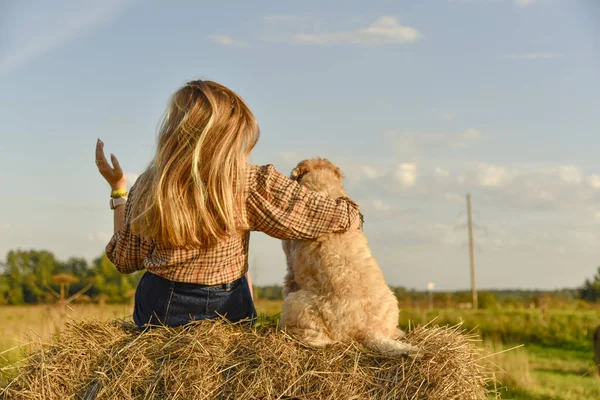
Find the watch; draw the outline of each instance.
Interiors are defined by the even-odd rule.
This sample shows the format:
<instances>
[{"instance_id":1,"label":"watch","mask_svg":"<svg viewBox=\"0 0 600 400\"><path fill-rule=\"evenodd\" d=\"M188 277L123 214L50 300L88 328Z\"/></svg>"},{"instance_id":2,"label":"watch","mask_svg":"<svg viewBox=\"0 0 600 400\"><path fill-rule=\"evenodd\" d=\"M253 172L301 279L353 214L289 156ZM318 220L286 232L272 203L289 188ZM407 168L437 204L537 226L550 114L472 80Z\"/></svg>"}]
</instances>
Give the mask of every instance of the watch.
<instances>
[{"instance_id":1,"label":"watch","mask_svg":"<svg viewBox=\"0 0 600 400\"><path fill-rule=\"evenodd\" d=\"M113 210L118 206L125 205L127 201L127 197L122 197L118 198L111 198L109 203L111 211L112 210Z\"/></svg>"}]
</instances>

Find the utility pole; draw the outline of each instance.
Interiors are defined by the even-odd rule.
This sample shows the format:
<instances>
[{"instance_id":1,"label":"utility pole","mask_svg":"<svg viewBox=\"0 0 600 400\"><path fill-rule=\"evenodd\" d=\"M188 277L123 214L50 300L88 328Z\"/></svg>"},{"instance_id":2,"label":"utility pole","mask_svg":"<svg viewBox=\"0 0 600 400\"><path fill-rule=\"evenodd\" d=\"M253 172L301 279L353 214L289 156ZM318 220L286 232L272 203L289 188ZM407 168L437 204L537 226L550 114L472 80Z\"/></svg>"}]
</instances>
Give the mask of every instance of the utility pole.
<instances>
[{"instance_id":1,"label":"utility pole","mask_svg":"<svg viewBox=\"0 0 600 400\"><path fill-rule=\"evenodd\" d=\"M471 199L471 195L467 193L468 227L469 245L470 261L471 279L472 295L472 305L473 309L478 309L478 300L476 287L475 268L474 252L473 229L472 218Z\"/></svg>"}]
</instances>

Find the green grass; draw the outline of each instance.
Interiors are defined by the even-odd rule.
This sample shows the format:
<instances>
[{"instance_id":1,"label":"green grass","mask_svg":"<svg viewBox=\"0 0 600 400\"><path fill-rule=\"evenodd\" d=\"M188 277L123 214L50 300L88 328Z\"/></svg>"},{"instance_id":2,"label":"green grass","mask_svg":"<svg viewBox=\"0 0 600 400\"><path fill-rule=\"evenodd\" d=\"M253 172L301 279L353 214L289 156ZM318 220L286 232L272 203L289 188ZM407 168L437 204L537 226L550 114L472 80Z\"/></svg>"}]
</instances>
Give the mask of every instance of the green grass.
<instances>
[{"instance_id":1,"label":"green grass","mask_svg":"<svg viewBox=\"0 0 600 400\"><path fill-rule=\"evenodd\" d=\"M506 310L475 310L437 309L431 310L405 309L401 311L400 320L401 325L406 326L410 323L425 323L435 319L435 323L439 325L454 325L462 322L465 329L475 329L485 339L508 343L520 344L524 343L552 347L557 347L577 351L589 351L594 329L600 322L600 312L593 310L548 310L544 312L536 309Z\"/></svg>"},{"instance_id":2,"label":"green grass","mask_svg":"<svg viewBox=\"0 0 600 400\"><path fill-rule=\"evenodd\" d=\"M565 350L560 348L539 346L530 344L526 346L528 353L531 355L533 367L540 369L545 368L568 373L584 374L590 372L593 367L592 350Z\"/></svg>"},{"instance_id":3,"label":"green grass","mask_svg":"<svg viewBox=\"0 0 600 400\"><path fill-rule=\"evenodd\" d=\"M490 358L508 373L498 373L500 379L510 390L502 392L502 399L529 400L577 400L600 399L600 380L595 375L595 367L593 359L592 339L593 331L600 323L600 313L595 310L550 310L542 311L535 309L507 310L468 310L442 309L432 310L406 309L401 312L400 325L427 323L434 319L437 325L454 325L461 322L466 330L476 330L495 351L521 344L525 347Z\"/></svg>"},{"instance_id":4,"label":"green grass","mask_svg":"<svg viewBox=\"0 0 600 400\"><path fill-rule=\"evenodd\" d=\"M497 365L507 371L506 375L499 374L499 378L510 390L502 392L502 399L533 400L545 400L549 399L562 400L575 400L600 399L600 380L595 376L594 365L591 352L567 350L554 347L545 347L534 345L527 345L522 348L491 358L494 362L499 361ZM526 357L518 356L517 353L526 354Z\"/></svg>"}]
</instances>

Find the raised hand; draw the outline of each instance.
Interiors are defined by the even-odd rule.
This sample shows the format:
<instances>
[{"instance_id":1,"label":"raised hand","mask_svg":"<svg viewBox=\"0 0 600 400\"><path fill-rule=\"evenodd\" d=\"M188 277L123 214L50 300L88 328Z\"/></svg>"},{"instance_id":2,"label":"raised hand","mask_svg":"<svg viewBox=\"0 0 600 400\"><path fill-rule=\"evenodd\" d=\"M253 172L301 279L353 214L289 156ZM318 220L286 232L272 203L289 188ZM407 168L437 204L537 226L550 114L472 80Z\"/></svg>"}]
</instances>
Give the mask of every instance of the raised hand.
<instances>
[{"instance_id":1,"label":"raised hand","mask_svg":"<svg viewBox=\"0 0 600 400\"><path fill-rule=\"evenodd\" d=\"M112 153L111 156L112 166L107 160L104 153L104 144L99 138L96 145L95 160L96 164L100 173L109 184L112 190L126 189L127 185L127 179L116 157Z\"/></svg>"}]
</instances>

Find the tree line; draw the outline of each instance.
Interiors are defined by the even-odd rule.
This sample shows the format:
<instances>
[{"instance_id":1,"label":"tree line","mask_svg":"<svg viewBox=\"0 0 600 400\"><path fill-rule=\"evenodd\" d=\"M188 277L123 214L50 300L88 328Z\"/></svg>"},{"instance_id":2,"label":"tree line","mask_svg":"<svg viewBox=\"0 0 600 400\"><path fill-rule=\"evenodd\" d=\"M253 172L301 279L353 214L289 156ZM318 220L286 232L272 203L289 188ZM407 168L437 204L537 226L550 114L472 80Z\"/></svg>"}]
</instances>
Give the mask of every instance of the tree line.
<instances>
[{"instance_id":1,"label":"tree line","mask_svg":"<svg viewBox=\"0 0 600 400\"><path fill-rule=\"evenodd\" d=\"M89 263L85 259L72 257L65 261L58 260L52 252L44 250L9 250L5 260L0 262L0 305L15 305L77 301L82 303L87 301L121 303L130 302L143 272L125 275L120 274L104 253ZM600 266L595 276L587 280L578 288L551 291L531 290L506 290L484 291L479 293L479 303L482 308L494 308L499 304L519 306L532 304L541 307L550 303L579 301L590 302L600 302ZM427 292L395 286L394 291L401 304L405 306L422 306L433 300L436 307L454 307L469 304L471 295L469 290L443 293L439 292L434 293L431 300ZM278 285L254 287L255 298L279 300L283 298L282 286Z\"/></svg>"},{"instance_id":2,"label":"tree line","mask_svg":"<svg viewBox=\"0 0 600 400\"><path fill-rule=\"evenodd\" d=\"M65 300L80 292L77 301L106 301L116 303L129 302L136 286L141 276L141 272L127 275L120 274L104 254L94 259L90 265L84 258L70 258L65 261L60 261L51 252L44 250L10 250L4 262L0 262L0 304L18 305L23 304L51 303L60 300Z\"/></svg>"}]
</instances>

